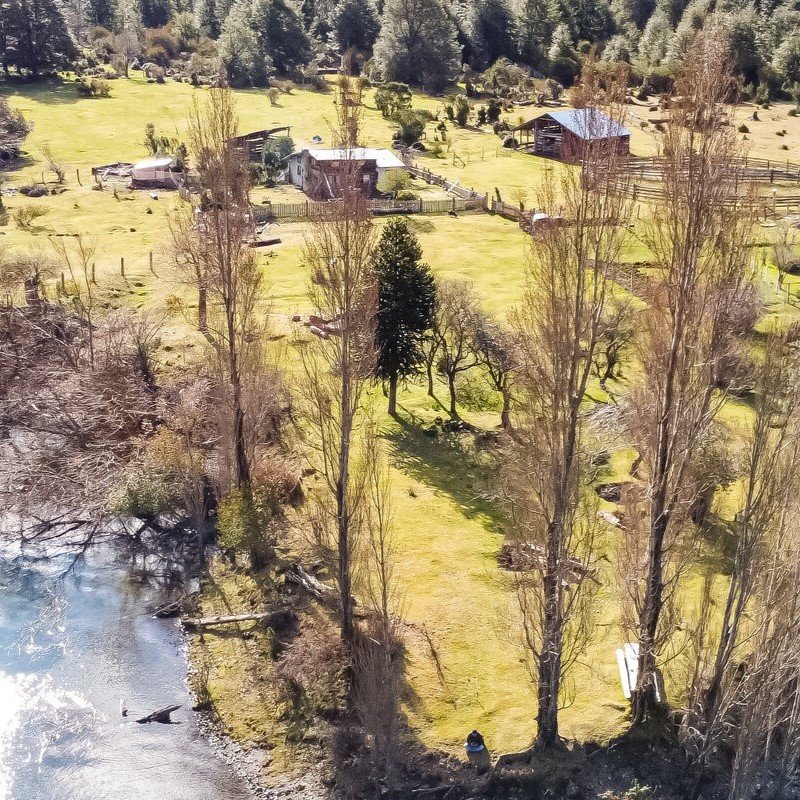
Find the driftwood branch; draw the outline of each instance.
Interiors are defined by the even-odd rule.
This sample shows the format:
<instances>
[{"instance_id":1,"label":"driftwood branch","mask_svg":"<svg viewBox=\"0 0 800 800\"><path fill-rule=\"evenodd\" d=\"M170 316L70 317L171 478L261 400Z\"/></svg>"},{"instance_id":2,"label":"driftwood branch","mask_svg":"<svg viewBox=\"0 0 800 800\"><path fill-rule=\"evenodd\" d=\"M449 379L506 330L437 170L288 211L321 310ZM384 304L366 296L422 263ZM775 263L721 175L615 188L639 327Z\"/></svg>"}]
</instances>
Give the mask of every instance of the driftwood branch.
<instances>
[{"instance_id":1,"label":"driftwood branch","mask_svg":"<svg viewBox=\"0 0 800 800\"><path fill-rule=\"evenodd\" d=\"M144 717L137 719L136 722L140 724L155 722L163 724L173 724L170 715L181 707L180 705L170 705L159 709Z\"/></svg>"},{"instance_id":2,"label":"driftwood branch","mask_svg":"<svg viewBox=\"0 0 800 800\"><path fill-rule=\"evenodd\" d=\"M325 584L305 570L301 565L295 565L284 573L286 580L299 586L323 602L333 605L338 605L339 599L338 593L336 589Z\"/></svg>"},{"instance_id":3,"label":"driftwood branch","mask_svg":"<svg viewBox=\"0 0 800 800\"><path fill-rule=\"evenodd\" d=\"M282 629L291 625L295 619L294 613L289 610L283 609L272 612L261 612L222 616L212 616L200 618L187 618L182 621L184 626L188 629L197 629L219 625L231 624L249 621L259 621L267 627L275 629Z\"/></svg>"}]
</instances>

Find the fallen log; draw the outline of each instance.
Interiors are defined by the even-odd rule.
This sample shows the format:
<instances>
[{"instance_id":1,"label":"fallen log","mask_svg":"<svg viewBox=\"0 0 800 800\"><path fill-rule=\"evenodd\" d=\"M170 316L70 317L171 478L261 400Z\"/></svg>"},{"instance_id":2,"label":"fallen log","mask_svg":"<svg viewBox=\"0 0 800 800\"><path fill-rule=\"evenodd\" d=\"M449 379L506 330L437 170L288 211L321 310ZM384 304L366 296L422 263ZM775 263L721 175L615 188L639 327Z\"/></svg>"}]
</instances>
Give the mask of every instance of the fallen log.
<instances>
[{"instance_id":1,"label":"fallen log","mask_svg":"<svg viewBox=\"0 0 800 800\"><path fill-rule=\"evenodd\" d=\"M170 705L159 709L146 716L136 720L137 723L142 724L153 722L164 724L173 724L170 715L181 707L180 705Z\"/></svg>"},{"instance_id":2,"label":"fallen log","mask_svg":"<svg viewBox=\"0 0 800 800\"><path fill-rule=\"evenodd\" d=\"M272 612L259 612L234 615L214 616L199 618L187 618L181 621L186 629L197 629L220 625L251 621L258 621L268 627L275 629L285 629L295 621L295 614L287 608Z\"/></svg>"},{"instance_id":3,"label":"fallen log","mask_svg":"<svg viewBox=\"0 0 800 800\"><path fill-rule=\"evenodd\" d=\"M338 593L336 589L325 584L309 573L301 565L295 565L285 572L285 578L286 580L299 586L321 601L338 604Z\"/></svg>"}]
</instances>

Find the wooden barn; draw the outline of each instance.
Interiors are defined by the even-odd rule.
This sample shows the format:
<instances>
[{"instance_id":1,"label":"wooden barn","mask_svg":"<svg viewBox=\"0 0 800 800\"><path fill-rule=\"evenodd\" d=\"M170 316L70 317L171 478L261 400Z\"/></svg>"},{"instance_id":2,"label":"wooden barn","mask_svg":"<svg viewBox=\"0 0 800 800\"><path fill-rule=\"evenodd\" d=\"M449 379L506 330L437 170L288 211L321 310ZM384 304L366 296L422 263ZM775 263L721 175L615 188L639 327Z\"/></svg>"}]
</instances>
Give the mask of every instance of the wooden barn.
<instances>
[{"instance_id":1,"label":"wooden barn","mask_svg":"<svg viewBox=\"0 0 800 800\"><path fill-rule=\"evenodd\" d=\"M630 131L600 110L593 108L582 108L547 112L512 129L521 146L534 154L558 159L569 162L579 162L588 144L601 147L622 156L628 156L630 152Z\"/></svg>"},{"instance_id":2,"label":"wooden barn","mask_svg":"<svg viewBox=\"0 0 800 800\"><path fill-rule=\"evenodd\" d=\"M326 200L340 197L347 186L356 183L367 196L376 193L378 181L390 170L406 170L406 166L391 150L371 148L335 149L307 148L288 157L287 162L288 177L291 182L314 200ZM357 177L353 177L353 171L358 173Z\"/></svg>"}]
</instances>

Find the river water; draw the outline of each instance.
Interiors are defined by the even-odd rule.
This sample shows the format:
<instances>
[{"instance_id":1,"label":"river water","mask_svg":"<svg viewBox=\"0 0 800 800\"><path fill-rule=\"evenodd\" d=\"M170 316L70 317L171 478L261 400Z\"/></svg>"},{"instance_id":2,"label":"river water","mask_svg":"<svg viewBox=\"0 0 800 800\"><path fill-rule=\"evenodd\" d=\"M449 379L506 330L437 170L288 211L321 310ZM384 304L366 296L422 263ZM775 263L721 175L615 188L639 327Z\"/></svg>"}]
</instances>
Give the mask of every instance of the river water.
<instances>
[{"instance_id":1,"label":"river water","mask_svg":"<svg viewBox=\"0 0 800 800\"><path fill-rule=\"evenodd\" d=\"M21 554L19 548L0 547L0 800L241 800L249 794L201 733L190 709L184 645L174 621L153 619L148 612L163 599L158 589L142 587L129 580L129 571L118 559L109 545L95 546L64 576L71 562L70 554ZM137 724L132 719L174 702L183 706L172 717L179 725ZM125 719L120 713L123 699L131 715Z\"/></svg>"}]
</instances>

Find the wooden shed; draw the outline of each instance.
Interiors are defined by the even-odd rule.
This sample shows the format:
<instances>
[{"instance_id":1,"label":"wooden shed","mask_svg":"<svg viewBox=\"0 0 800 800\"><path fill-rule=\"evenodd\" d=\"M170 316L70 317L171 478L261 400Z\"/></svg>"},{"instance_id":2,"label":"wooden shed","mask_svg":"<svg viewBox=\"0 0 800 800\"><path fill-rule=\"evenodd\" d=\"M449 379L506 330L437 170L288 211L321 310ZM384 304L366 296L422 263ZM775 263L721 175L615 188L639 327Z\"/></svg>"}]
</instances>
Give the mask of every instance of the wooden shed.
<instances>
[{"instance_id":1,"label":"wooden shed","mask_svg":"<svg viewBox=\"0 0 800 800\"><path fill-rule=\"evenodd\" d=\"M521 145L536 155L551 157L570 162L580 161L588 145L604 147L620 156L628 156L630 152L630 131L603 112L594 108L582 108L547 112L512 129Z\"/></svg>"},{"instance_id":2,"label":"wooden shed","mask_svg":"<svg viewBox=\"0 0 800 800\"><path fill-rule=\"evenodd\" d=\"M265 144L270 138L274 138L278 136L290 136L291 126L286 125L252 132L234 137L231 141L233 145L245 161L250 162L261 162Z\"/></svg>"}]
</instances>

